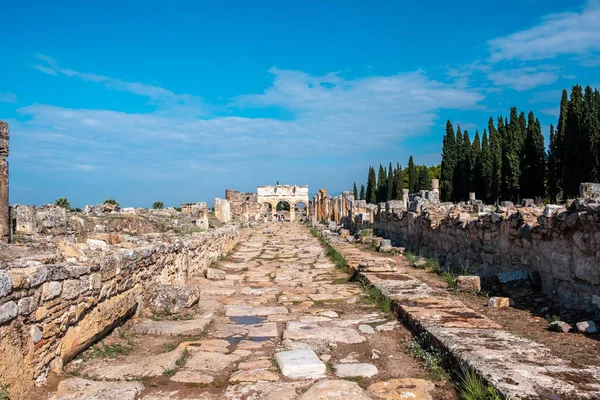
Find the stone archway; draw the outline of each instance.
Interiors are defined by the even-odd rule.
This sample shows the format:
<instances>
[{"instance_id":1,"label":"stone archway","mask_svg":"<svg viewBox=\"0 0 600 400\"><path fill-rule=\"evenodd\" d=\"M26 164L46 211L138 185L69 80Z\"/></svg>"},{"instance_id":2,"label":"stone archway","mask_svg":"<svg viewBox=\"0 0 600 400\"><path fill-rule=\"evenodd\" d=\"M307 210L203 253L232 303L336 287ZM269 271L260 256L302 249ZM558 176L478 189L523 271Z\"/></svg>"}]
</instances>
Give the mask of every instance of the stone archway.
<instances>
[{"instance_id":1,"label":"stone archway","mask_svg":"<svg viewBox=\"0 0 600 400\"><path fill-rule=\"evenodd\" d=\"M308 186L284 185L278 185L274 186L257 186L257 199L259 204L270 203L272 207L272 216L275 215L277 204L281 201L287 202L290 206L290 221L295 221L295 214L294 209L297 203L302 202L306 205L308 205Z\"/></svg>"}]
</instances>

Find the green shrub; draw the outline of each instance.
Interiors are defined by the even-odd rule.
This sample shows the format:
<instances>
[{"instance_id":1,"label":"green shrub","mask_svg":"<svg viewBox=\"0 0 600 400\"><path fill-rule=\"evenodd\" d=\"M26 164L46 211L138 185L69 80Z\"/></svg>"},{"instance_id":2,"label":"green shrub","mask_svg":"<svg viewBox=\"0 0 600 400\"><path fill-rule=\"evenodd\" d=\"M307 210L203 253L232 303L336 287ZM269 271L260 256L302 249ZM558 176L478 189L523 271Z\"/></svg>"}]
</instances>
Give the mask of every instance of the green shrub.
<instances>
[{"instance_id":1,"label":"green shrub","mask_svg":"<svg viewBox=\"0 0 600 400\"><path fill-rule=\"evenodd\" d=\"M60 198L55 201L55 205L65 209L68 211L71 211L71 206L69 200L66 198Z\"/></svg>"},{"instance_id":2,"label":"green shrub","mask_svg":"<svg viewBox=\"0 0 600 400\"><path fill-rule=\"evenodd\" d=\"M112 199L109 199L105 200L103 204L109 204L114 205L118 207L119 207L119 203L114 199L110 198Z\"/></svg>"},{"instance_id":3,"label":"green shrub","mask_svg":"<svg viewBox=\"0 0 600 400\"><path fill-rule=\"evenodd\" d=\"M427 259L426 264L425 262L424 268L428 269L435 273L439 273L441 270L439 263L436 259Z\"/></svg>"},{"instance_id":4,"label":"green shrub","mask_svg":"<svg viewBox=\"0 0 600 400\"><path fill-rule=\"evenodd\" d=\"M155 209L164 209L164 205L163 202L159 201L157 201L153 203L152 208Z\"/></svg>"},{"instance_id":5,"label":"green shrub","mask_svg":"<svg viewBox=\"0 0 600 400\"><path fill-rule=\"evenodd\" d=\"M456 288L457 284L457 280L458 276L453 272L449 270L443 272L442 276L449 288Z\"/></svg>"}]
</instances>

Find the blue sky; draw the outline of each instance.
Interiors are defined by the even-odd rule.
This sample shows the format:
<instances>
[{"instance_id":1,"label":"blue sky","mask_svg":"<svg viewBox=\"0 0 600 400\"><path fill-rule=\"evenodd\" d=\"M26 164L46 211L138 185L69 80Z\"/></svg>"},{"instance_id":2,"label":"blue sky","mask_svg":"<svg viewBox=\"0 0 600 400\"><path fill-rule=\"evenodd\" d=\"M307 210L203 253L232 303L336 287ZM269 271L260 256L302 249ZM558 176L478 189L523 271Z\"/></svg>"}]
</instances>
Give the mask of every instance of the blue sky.
<instances>
[{"instance_id":1,"label":"blue sky","mask_svg":"<svg viewBox=\"0 0 600 400\"><path fill-rule=\"evenodd\" d=\"M368 165L400 161L405 166L411 153L419 164L439 163L445 120L450 119L473 133L476 128L483 130L490 115L507 114L511 105L537 114L547 136L549 124L556 122L561 90L576 84L600 86L600 0L576 1L523 0L517 1L422 1L418 2L380 1L232 1L212 2L192 0L132 1L3 1L0 29L0 118L10 123L11 140L10 171L10 203L43 204L68 196L74 206L99 203L112 196L124 206L149 206L158 199L168 205L223 197L225 188L253 191L258 184L308 184L313 193L323 186L333 192L350 189L353 181L364 182Z\"/></svg>"}]
</instances>

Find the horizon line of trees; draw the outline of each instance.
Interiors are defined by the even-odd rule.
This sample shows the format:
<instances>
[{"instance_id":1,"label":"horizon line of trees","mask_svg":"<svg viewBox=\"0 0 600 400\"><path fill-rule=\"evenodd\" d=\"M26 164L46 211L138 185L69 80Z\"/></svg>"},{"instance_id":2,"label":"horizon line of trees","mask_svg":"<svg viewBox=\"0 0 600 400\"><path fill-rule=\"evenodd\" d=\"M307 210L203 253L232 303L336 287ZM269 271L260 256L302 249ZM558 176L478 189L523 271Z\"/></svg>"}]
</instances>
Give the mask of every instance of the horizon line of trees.
<instances>
[{"instance_id":1,"label":"horizon line of trees","mask_svg":"<svg viewBox=\"0 0 600 400\"><path fill-rule=\"evenodd\" d=\"M508 118L498 115L496 124L491 116L481 138L477 129L471 142L468 130L462 131L458 124L455 132L450 119L446 124L446 131L443 139L440 186L441 201L467 201L469 192L475 192L478 198L488 202L498 202L502 200L517 202L522 198L545 199L551 202L576 197L579 192L579 184L588 181L600 181L600 92L588 86L584 89L579 85L574 85L569 96L567 90L563 90L560 105L560 111L557 126L550 126L548 151L546 149L540 123L531 110L526 119L524 111L518 112L517 107L512 107Z\"/></svg>"},{"instance_id":2,"label":"horizon line of trees","mask_svg":"<svg viewBox=\"0 0 600 400\"><path fill-rule=\"evenodd\" d=\"M398 161L395 168L390 161L387 169L381 163L377 174L374 167L369 166L366 186L361 183L359 192L355 181L353 191L355 199L364 200L371 204L375 204L391 200L402 200L402 190L406 188L412 193L422 190L431 190L431 179L439 179L440 171L440 165L434 166L416 165L412 156L410 156L407 167L403 169Z\"/></svg>"}]
</instances>

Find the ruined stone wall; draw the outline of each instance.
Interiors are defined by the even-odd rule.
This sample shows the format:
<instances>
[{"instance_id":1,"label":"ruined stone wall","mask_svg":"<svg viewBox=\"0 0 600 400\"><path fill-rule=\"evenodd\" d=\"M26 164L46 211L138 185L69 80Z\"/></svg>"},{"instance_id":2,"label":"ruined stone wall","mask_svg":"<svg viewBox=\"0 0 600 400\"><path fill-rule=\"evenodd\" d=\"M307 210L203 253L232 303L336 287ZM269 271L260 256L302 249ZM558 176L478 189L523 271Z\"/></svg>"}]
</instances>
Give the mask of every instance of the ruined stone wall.
<instances>
[{"instance_id":1,"label":"ruined stone wall","mask_svg":"<svg viewBox=\"0 0 600 400\"><path fill-rule=\"evenodd\" d=\"M49 265L36 261L27 260L4 262L0 266L0 352L2 359L0 366L0 376L4 384L10 384L11 392L26 395L36 381L43 382L49 370L60 370L63 364L100 338L120 321L135 312L144 294L158 284L183 284L188 276L200 275L210 264L235 246L239 231L232 225L188 237L177 236L163 237L149 245L137 246L127 243L111 246L100 240L88 240L85 253L81 253L81 245L76 243L62 249L66 256L70 257L71 263Z\"/></svg>"},{"instance_id":2,"label":"ruined stone wall","mask_svg":"<svg viewBox=\"0 0 600 400\"><path fill-rule=\"evenodd\" d=\"M10 237L9 210L9 188L8 161L6 160L9 154L9 128L7 123L0 121L0 242L8 242Z\"/></svg>"},{"instance_id":3,"label":"ruined stone wall","mask_svg":"<svg viewBox=\"0 0 600 400\"><path fill-rule=\"evenodd\" d=\"M225 223L229 223L232 219L231 212L231 204L228 200L217 198L215 198L214 203L214 215L221 221Z\"/></svg>"},{"instance_id":4,"label":"ruined stone wall","mask_svg":"<svg viewBox=\"0 0 600 400\"><path fill-rule=\"evenodd\" d=\"M459 271L468 267L471 273L484 276L513 271L528 271L539 274L542 292L565 306L600 315L600 203L580 204L568 210L557 206L547 205L545 209L527 208L508 208L492 212L476 212L476 206L434 205L430 203L421 203L418 210L415 202L411 202L411 208L407 211L400 207L395 207L388 202L386 207L378 209L373 225L376 234L391 239L394 244L407 247L424 256L437 257L442 264L457 267Z\"/></svg>"},{"instance_id":5,"label":"ruined stone wall","mask_svg":"<svg viewBox=\"0 0 600 400\"><path fill-rule=\"evenodd\" d=\"M230 203L230 210L232 217L242 221L247 221L258 217L260 213L258 200L257 199L257 193L249 192L241 192L229 189L227 189L225 193L225 197Z\"/></svg>"}]
</instances>

